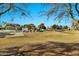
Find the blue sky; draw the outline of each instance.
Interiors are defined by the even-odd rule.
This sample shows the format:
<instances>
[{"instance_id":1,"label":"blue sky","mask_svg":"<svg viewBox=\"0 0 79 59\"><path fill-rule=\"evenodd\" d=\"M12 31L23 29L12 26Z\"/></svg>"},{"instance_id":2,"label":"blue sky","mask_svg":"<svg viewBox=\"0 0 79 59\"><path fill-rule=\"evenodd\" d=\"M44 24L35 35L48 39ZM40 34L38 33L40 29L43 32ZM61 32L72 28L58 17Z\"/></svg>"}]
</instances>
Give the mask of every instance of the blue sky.
<instances>
[{"instance_id":1,"label":"blue sky","mask_svg":"<svg viewBox=\"0 0 79 59\"><path fill-rule=\"evenodd\" d=\"M1 20L4 21L15 23L22 24L22 25L25 24L30 24L31 23L36 25L37 27L40 23L44 23L46 26L50 26L57 23L57 22L53 20L55 16L55 15L49 18L49 19L48 21L46 16L40 16L40 11L47 11L51 9L52 7L51 6L47 6L45 7L40 4L36 3L32 3L34 4L30 4L27 8L27 6L24 7L20 6L21 7L29 11L32 17L33 18L25 17L21 17L18 12L17 12L13 14L7 13L3 15L2 14ZM61 25L66 25L71 26L71 22L69 21L64 21L68 18L66 17L67 18L63 17L65 18L61 21L62 22L58 24ZM11 20L13 16L14 21L12 22ZM16 4L18 7L19 5L20 4ZM74 9L74 8L73 7L73 9ZM75 11L74 10L74 12L75 12ZM12 16L12 17L11 18L11 16Z\"/></svg>"}]
</instances>

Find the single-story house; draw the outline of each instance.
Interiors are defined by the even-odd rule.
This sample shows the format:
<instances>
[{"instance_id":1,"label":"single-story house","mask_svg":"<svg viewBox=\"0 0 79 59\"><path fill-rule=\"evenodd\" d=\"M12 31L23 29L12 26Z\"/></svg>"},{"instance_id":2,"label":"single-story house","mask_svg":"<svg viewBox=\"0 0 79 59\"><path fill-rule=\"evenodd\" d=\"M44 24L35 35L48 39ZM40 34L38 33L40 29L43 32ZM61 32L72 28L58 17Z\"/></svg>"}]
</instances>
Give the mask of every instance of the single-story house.
<instances>
[{"instance_id":1,"label":"single-story house","mask_svg":"<svg viewBox=\"0 0 79 59\"><path fill-rule=\"evenodd\" d=\"M21 28L19 24L6 24L5 27L6 30L21 30Z\"/></svg>"}]
</instances>

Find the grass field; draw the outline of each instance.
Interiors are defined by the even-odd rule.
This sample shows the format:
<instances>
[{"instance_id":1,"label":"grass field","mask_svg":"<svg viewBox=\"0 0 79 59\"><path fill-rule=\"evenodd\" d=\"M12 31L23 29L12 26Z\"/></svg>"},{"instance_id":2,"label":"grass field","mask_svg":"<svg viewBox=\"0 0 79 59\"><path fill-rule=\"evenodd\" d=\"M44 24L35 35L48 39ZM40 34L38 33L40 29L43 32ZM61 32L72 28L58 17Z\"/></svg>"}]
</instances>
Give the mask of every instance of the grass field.
<instances>
[{"instance_id":1,"label":"grass field","mask_svg":"<svg viewBox=\"0 0 79 59\"><path fill-rule=\"evenodd\" d=\"M54 31L50 32L36 32L28 33L24 33L24 36L17 37L7 38L0 38L0 48L4 48L9 47L18 46L30 43L34 43L43 42L41 43L49 41L59 42L70 43L79 43L79 31L71 31L57 32Z\"/></svg>"}]
</instances>

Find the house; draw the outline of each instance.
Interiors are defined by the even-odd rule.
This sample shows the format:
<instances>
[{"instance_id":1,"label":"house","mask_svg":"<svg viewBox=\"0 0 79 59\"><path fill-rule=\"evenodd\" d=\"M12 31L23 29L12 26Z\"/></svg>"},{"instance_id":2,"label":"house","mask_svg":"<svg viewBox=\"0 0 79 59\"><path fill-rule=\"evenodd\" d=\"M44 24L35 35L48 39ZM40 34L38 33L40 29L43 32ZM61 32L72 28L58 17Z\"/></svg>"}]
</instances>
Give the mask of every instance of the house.
<instances>
[{"instance_id":1,"label":"house","mask_svg":"<svg viewBox=\"0 0 79 59\"><path fill-rule=\"evenodd\" d=\"M0 30L4 30L6 28L4 26L0 25Z\"/></svg>"},{"instance_id":2,"label":"house","mask_svg":"<svg viewBox=\"0 0 79 59\"><path fill-rule=\"evenodd\" d=\"M29 29L27 28L22 28L22 32L29 32Z\"/></svg>"},{"instance_id":3,"label":"house","mask_svg":"<svg viewBox=\"0 0 79 59\"><path fill-rule=\"evenodd\" d=\"M0 27L0 30L4 30L5 28L4 27Z\"/></svg>"},{"instance_id":4,"label":"house","mask_svg":"<svg viewBox=\"0 0 79 59\"><path fill-rule=\"evenodd\" d=\"M30 28L22 28L22 32L34 32L37 31L33 28L29 29Z\"/></svg>"},{"instance_id":5,"label":"house","mask_svg":"<svg viewBox=\"0 0 79 59\"><path fill-rule=\"evenodd\" d=\"M19 24L6 24L5 27L6 30L21 30L21 28Z\"/></svg>"},{"instance_id":6,"label":"house","mask_svg":"<svg viewBox=\"0 0 79 59\"><path fill-rule=\"evenodd\" d=\"M35 32L36 30L36 28L34 24L26 24L22 26L22 31L25 32Z\"/></svg>"}]
</instances>

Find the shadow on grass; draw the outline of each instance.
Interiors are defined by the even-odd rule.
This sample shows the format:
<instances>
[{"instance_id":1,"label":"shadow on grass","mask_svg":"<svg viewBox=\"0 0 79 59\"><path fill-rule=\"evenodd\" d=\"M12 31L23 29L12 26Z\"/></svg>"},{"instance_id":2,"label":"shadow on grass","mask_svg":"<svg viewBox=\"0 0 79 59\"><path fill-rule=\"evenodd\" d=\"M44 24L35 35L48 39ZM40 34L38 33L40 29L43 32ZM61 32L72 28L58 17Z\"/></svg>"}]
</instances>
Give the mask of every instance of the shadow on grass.
<instances>
[{"instance_id":1,"label":"shadow on grass","mask_svg":"<svg viewBox=\"0 0 79 59\"><path fill-rule=\"evenodd\" d=\"M64 56L62 55L71 56L78 56L79 54L79 43L62 43L49 41L45 43L31 44L27 44L22 46L16 47L12 47L8 48L0 49L0 55L3 56L12 56L10 55L19 56Z\"/></svg>"}]
</instances>

